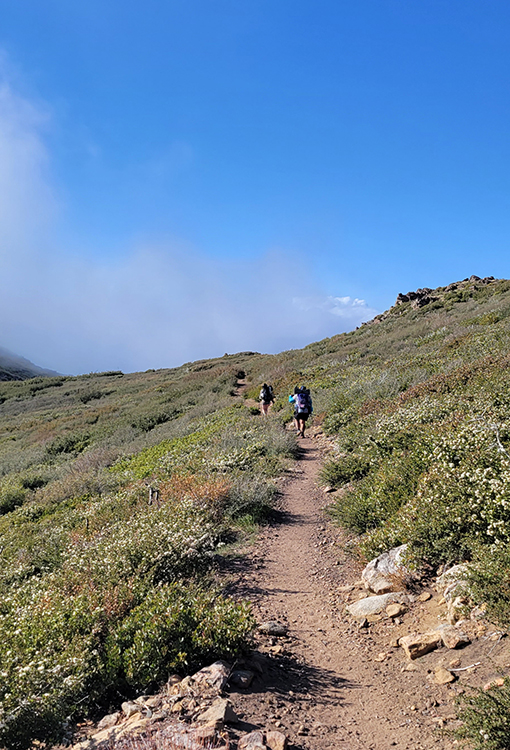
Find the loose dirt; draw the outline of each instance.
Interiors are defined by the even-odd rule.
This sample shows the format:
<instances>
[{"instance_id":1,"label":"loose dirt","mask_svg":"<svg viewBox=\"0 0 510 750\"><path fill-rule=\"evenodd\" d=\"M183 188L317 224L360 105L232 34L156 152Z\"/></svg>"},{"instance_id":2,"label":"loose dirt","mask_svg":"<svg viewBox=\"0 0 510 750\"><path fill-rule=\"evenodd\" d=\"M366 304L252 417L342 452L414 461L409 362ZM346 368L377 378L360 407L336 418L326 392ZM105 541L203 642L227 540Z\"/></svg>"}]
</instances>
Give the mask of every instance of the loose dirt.
<instances>
[{"instance_id":1,"label":"loose dirt","mask_svg":"<svg viewBox=\"0 0 510 750\"><path fill-rule=\"evenodd\" d=\"M256 657L250 661L258 667L258 675L249 690L234 691L231 695L236 712L244 718L239 735L256 727L285 731L294 748L317 750L363 748L367 750L421 750L437 747L448 749L458 744L443 731L456 725L454 699L475 670L458 673L462 679L448 686L435 685L431 679L436 665L465 667L482 658L485 666L477 682L498 676L509 651L496 634L489 632L481 645L459 651L439 650L409 664L396 641L400 636L437 627L442 616L438 593L432 590L430 602L419 602L401 619L384 618L363 628L345 613L346 604L366 595L359 582L362 567L347 551L349 538L330 522L325 511L332 499L316 483L325 441L320 429L312 429L301 442L301 458L283 486L281 510L261 534L253 550L239 561L232 593L251 600L258 622L274 620L289 626L285 639L258 635Z\"/></svg>"}]
</instances>

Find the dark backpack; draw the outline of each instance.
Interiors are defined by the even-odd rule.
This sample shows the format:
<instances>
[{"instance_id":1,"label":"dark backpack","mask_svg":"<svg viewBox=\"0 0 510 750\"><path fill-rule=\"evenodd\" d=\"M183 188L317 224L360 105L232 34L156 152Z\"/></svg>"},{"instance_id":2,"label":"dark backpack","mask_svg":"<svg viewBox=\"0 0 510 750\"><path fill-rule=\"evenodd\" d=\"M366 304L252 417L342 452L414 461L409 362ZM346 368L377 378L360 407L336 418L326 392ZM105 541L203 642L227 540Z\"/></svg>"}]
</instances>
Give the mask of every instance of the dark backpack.
<instances>
[{"instance_id":1,"label":"dark backpack","mask_svg":"<svg viewBox=\"0 0 510 750\"><path fill-rule=\"evenodd\" d=\"M309 413L311 409L310 397L308 393L304 392L299 392L301 393L296 394L296 411L299 413Z\"/></svg>"},{"instance_id":2,"label":"dark backpack","mask_svg":"<svg viewBox=\"0 0 510 750\"><path fill-rule=\"evenodd\" d=\"M263 387L262 388L260 394L260 400L267 403L272 401L273 397L271 388L267 386Z\"/></svg>"}]
</instances>

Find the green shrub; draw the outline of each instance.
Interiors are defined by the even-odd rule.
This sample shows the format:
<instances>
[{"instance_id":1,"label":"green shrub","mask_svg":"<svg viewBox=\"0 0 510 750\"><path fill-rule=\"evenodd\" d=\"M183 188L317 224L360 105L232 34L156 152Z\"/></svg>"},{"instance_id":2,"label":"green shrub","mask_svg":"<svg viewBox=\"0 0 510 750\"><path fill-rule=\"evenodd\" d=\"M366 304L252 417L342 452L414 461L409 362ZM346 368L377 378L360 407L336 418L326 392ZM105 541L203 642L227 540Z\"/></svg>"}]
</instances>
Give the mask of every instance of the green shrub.
<instances>
[{"instance_id":1,"label":"green shrub","mask_svg":"<svg viewBox=\"0 0 510 750\"><path fill-rule=\"evenodd\" d=\"M90 436L86 434L67 434L54 439L46 449L48 455L52 457L62 454L77 454L83 451L88 445L90 441Z\"/></svg>"},{"instance_id":2,"label":"green shrub","mask_svg":"<svg viewBox=\"0 0 510 750\"><path fill-rule=\"evenodd\" d=\"M154 590L134 609L108 641L107 647L110 666L115 663L118 681L118 671L128 684L139 691L163 683L170 671L194 669L208 661L223 657L232 657L247 644L247 639L255 624L247 605L238 605L211 592L205 592L174 583Z\"/></svg>"},{"instance_id":3,"label":"green shrub","mask_svg":"<svg viewBox=\"0 0 510 750\"><path fill-rule=\"evenodd\" d=\"M20 480L14 477L9 477L0 484L0 515L8 513L24 503L27 493Z\"/></svg>"},{"instance_id":4,"label":"green shrub","mask_svg":"<svg viewBox=\"0 0 510 750\"><path fill-rule=\"evenodd\" d=\"M468 577L471 596L475 602L486 605L488 617L493 621L508 629L510 625L510 545L506 544L493 547L488 547L475 548L473 555L473 563L469 567Z\"/></svg>"},{"instance_id":5,"label":"green shrub","mask_svg":"<svg viewBox=\"0 0 510 750\"><path fill-rule=\"evenodd\" d=\"M138 418L131 423L133 427L147 433L152 430L157 426L165 423L179 416L180 412L176 409L143 416Z\"/></svg>"},{"instance_id":6,"label":"green shrub","mask_svg":"<svg viewBox=\"0 0 510 750\"><path fill-rule=\"evenodd\" d=\"M79 396L79 400L84 404L85 404L93 400L97 400L102 398L106 394L100 390L91 390L83 392Z\"/></svg>"},{"instance_id":7,"label":"green shrub","mask_svg":"<svg viewBox=\"0 0 510 750\"><path fill-rule=\"evenodd\" d=\"M332 515L348 528L359 533L364 533L380 526L390 519L413 498L424 466L423 457L419 452L392 457L381 463L373 462L373 471L358 482L353 488L347 489L331 508Z\"/></svg>"},{"instance_id":8,"label":"green shrub","mask_svg":"<svg viewBox=\"0 0 510 750\"><path fill-rule=\"evenodd\" d=\"M5 748L29 748L35 740L54 742L60 740L67 717L75 718L101 706L107 708L109 700L147 690L164 681L170 671L195 668L219 657L232 657L244 647L254 624L247 605L237 604L213 591L208 592L178 583L161 586L144 593L127 583L100 593L90 585L73 592L45 587L36 581L27 590L16 595L16 607L2 617L0 629L4 649L0 655L0 667L3 679L0 688L0 740Z\"/></svg>"},{"instance_id":9,"label":"green shrub","mask_svg":"<svg viewBox=\"0 0 510 750\"><path fill-rule=\"evenodd\" d=\"M270 512L274 507L278 495L278 491L275 485L260 477L243 476L235 479L229 490L227 504L225 510L227 515L236 521L241 518L248 519L255 523L259 522L268 516Z\"/></svg>"},{"instance_id":10,"label":"green shrub","mask_svg":"<svg viewBox=\"0 0 510 750\"><path fill-rule=\"evenodd\" d=\"M469 741L471 747L475 750L510 750L510 678L505 678L504 686L498 687L493 687L486 691L482 690L472 690L458 698L460 709L457 714L463 725L453 733L460 739Z\"/></svg>"},{"instance_id":11,"label":"green shrub","mask_svg":"<svg viewBox=\"0 0 510 750\"><path fill-rule=\"evenodd\" d=\"M352 454L348 454L339 458L326 460L323 464L320 471L320 480L322 484L337 488L349 482L363 478L371 470L371 463L368 457Z\"/></svg>"}]
</instances>

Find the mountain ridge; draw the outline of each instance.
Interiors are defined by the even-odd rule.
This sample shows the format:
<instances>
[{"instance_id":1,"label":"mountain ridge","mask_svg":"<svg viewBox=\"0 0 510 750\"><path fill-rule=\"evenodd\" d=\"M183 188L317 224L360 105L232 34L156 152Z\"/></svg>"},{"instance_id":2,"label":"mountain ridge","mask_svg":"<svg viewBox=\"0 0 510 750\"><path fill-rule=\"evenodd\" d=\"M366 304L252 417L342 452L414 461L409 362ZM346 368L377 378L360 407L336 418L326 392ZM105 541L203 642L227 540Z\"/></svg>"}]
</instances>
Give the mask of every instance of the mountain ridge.
<instances>
[{"instance_id":1,"label":"mountain ridge","mask_svg":"<svg viewBox=\"0 0 510 750\"><path fill-rule=\"evenodd\" d=\"M54 377L60 375L55 371L40 367L29 360L8 350L4 347L0 347L0 381L20 381L37 377Z\"/></svg>"}]
</instances>

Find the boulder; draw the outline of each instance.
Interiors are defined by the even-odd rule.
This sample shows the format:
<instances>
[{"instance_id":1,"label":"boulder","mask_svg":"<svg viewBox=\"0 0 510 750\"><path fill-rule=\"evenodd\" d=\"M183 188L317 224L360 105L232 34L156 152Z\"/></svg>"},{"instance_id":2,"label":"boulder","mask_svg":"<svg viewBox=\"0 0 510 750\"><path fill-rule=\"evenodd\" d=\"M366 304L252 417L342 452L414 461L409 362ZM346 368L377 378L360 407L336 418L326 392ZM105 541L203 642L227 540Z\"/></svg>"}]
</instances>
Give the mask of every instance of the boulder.
<instances>
[{"instance_id":1,"label":"boulder","mask_svg":"<svg viewBox=\"0 0 510 750\"><path fill-rule=\"evenodd\" d=\"M286 750L287 746L287 739L286 735L281 732L275 730L271 730L266 732L266 743L268 750Z\"/></svg>"},{"instance_id":2,"label":"boulder","mask_svg":"<svg viewBox=\"0 0 510 750\"><path fill-rule=\"evenodd\" d=\"M141 712L143 706L130 701L126 701L121 704L122 711L127 719L128 719L135 714Z\"/></svg>"},{"instance_id":3,"label":"boulder","mask_svg":"<svg viewBox=\"0 0 510 750\"><path fill-rule=\"evenodd\" d=\"M380 614L385 611L386 607L392 603L408 604L409 600L407 596L404 592L393 592L371 597L367 597L352 604L347 607L347 611L358 620L362 620L370 616Z\"/></svg>"},{"instance_id":4,"label":"boulder","mask_svg":"<svg viewBox=\"0 0 510 750\"><path fill-rule=\"evenodd\" d=\"M408 545L402 545L380 555L376 558L369 562L363 571L362 578L365 588L377 594L382 594L401 590L403 586L403 580L409 576L409 572L403 563L403 559Z\"/></svg>"},{"instance_id":5,"label":"boulder","mask_svg":"<svg viewBox=\"0 0 510 750\"><path fill-rule=\"evenodd\" d=\"M267 621L260 624L258 628L260 632L268 635L277 636L284 636L287 634L288 630L287 626L283 624L276 621Z\"/></svg>"},{"instance_id":6,"label":"boulder","mask_svg":"<svg viewBox=\"0 0 510 750\"><path fill-rule=\"evenodd\" d=\"M264 737L262 731L256 730L244 735L239 739L238 744L238 750L267 750L266 744L264 742Z\"/></svg>"},{"instance_id":7,"label":"boulder","mask_svg":"<svg viewBox=\"0 0 510 750\"><path fill-rule=\"evenodd\" d=\"M104 716L98 724L97 727L97 731L100 732L103 730L108 729L116 725L119 720L121 713L120 712L117 712Z\"/></svg>"},{"instance_id":8,"label":"boulder","mask_svg":"<svg viewBox=\"0 0 510 750\"><path fill-rule=\"evenodd\" d=\"M220 692L226 686L230 672L230 667L226 662L218 661L202 669L193 675L192 679L195 684L210 687Z\"/></svg>"},{"instance_id":9,"label":"boulder","mask_svg":"<svg viewBox=\"0 0 510 750\"><path fill-rule=\"evenodd\" d=\"M442 643L442 637L440 632L435 631L422 634L413 634L399 638L399 645L402 647L409 659L413 660L439 647Z\"/></svg>"},{"instance_id":10,"label":"boulder","mask_svg":"<svg viewBox=\"0 0 510 750\"><path fill-rule=\"evenodd\" d=\"M225 699L217 699L205 712L199 715L198 721L205 723L209 727L221 728L226 723L236 723L238 719L229 700Z\"/></svg>"}]
</instances>

